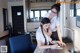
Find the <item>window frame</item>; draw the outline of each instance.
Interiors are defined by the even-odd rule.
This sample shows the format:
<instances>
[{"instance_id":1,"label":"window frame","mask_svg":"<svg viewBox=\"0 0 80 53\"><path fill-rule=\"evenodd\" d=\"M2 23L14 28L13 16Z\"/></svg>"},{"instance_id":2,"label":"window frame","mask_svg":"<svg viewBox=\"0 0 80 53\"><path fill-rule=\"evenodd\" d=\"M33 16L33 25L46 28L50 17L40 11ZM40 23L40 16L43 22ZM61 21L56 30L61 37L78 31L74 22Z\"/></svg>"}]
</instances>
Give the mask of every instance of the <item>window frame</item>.
<instances>
[{"instance_id":1,"label":"window frame","mask_svg":"<svg viewBox=\"0 0 80 53\"><path fill-rule=\"evenodd\" d=\"M35 11L39 11L40 16L39 14L39 20L38 20L39 22L42 18L41 15L41 11L42 11L46 10L47 12L51 9L34 9L30 10L33 11L33 20L35 17ZM31 19L31 17L30 15L28 19ZM32 22L31 20L30 22ZM35 22L34 20L33 22Z\"/></svg>"}]
</instances>

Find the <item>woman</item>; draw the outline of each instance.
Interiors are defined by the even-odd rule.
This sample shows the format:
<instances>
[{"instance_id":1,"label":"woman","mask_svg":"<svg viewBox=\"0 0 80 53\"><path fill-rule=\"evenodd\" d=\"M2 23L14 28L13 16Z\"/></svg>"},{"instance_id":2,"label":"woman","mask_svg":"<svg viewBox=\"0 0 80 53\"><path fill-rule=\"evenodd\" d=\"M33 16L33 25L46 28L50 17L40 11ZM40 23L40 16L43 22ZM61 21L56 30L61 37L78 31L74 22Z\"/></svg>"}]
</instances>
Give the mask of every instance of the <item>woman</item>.
<instances>
[{"instance_id":1,"label":"woman","mask_svg":"<svg viewBox=\"0 0 80 53\"><path fill-rule=\"evenodd\" d=\"M37 43L37 47L34 52L35 53L43 53L44 51L44 49L52 48L56 48L58 46L56 45L51 45L52 41L51 37L50 37L52 33L50 27L50 20L47 18L43 18L41 22L41 25L36 32L36 37Z\"/></svg>"},{"instance_id":2,"label":"woman","mask_svg":"<svg viewBox=\"0 0 80 53\"><path fill-rule=\"evenodd\" d=\"M52 40L56 40L61 42L59 43L63 46L67 45L62 41L62 36L60 26L59 14L60 10L60 4L55 4L51 6L51 12L46 14L45 17L48 17L50 19L51 25L50 26L52 31L52 35L51 36Z\"/></svg>"}]
</instances>

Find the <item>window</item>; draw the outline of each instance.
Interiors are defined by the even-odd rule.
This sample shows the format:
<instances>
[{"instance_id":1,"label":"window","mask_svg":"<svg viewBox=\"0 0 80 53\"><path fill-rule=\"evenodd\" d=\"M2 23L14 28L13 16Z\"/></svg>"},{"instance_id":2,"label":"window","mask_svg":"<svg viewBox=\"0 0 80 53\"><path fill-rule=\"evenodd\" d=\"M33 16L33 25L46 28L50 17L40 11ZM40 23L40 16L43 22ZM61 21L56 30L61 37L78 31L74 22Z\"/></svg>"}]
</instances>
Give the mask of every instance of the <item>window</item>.
<instances>
[{"instance_id":1,"label":"window","mask_svg":"<svg viewBox=\"0 0 80 53\"><path fill-rule=\"evenodd\" d=\"M44 17L47 12L46 10L42 10L41 13L41 17Z\"/></svg>"},{"instance_id":2,"label":"window","mask_svg":"<svg viewBox=\"0 0 80 53\"><path fill-rule=\"evenodd\" d=\"M51 10L47 9L41 9L37 10L31 10L30 13L30 19L28 19L28 22L40 21L45 15L47 12L51 12Z\"/></svg>"},{"instance_id":3,"label":"window","mask_svg":"<svg viewBox=\"0 0 80 53\"><path fill-rule=\"evenodd\" d=\"M48 12L51 12L51 10L48 10Z\"/></svg>"},{"instance_id":4,"label":"window","mask_svg":"<svg viewBox=\"0 0 80 53\"><path fill-rule=\"evenodd\" d=\"M74 16L74 10L72 9L70 9L70 15L71 17Z\"/></svg>"},{"instance_id":5,"label":"window","mask_svg":"<svg viewBox=\"0 0 80 53\"><path fill-rule=\"evenodd\" d=\"M30 11L30 18L33 18L33 11Z\"/></svg>"},{"instance_id":6,"label":"window","mask_svg":"<svg viewBox=\"0 0 80 53\"><path fill-rule=\"evenodd\" d=\"M35 17L34 18L36 21L39 20L40 15L39 11L35 11Z\"/></svg>"},{"instance_id":7,"label":"window","mask_svg":"<svg viewBox=\"0 0 80 53\"><path fill-rule=\"evenodd\" d=\"M80 16L80 9L77 9L77 15Z\"/></svg>"}]
</instances>

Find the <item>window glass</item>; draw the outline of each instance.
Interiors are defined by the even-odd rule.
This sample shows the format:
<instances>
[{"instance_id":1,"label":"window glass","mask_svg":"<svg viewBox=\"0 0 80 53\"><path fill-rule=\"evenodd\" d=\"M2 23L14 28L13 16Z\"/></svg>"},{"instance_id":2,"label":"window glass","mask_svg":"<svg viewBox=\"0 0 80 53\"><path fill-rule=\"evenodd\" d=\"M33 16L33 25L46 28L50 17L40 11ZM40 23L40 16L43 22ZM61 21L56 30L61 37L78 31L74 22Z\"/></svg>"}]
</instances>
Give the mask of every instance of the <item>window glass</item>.
<instances>
[{"instance_id":1,"label":"window glass","mask_svg":"<svg viewBox=\"0 0 80 53\"><path fill-rule=\"evenodd\" d=\"M48 12L51 12L51 10L48 10Z\"/></svg>"},{"instance_id":2,"label":"window glass","mask_svg":"<svg viewBox=\"0 0 80 53\"><path fill-rule=\"evenodd\" d=\"M70 16L72 17L74 14L74 10L72 9L70 9Z\"/></svg>"},{"instance_id":3,"label":"window glass","mask_svg":"<svg viewBox=\"0 0 80 53\"><path fill-rule=\"evenodd\" d=\"M34 19L37 20L39 20L40 15L39 11L35 11L35 15Z\"/></svg>"},{"instance_id":4,"label":"window glass","mask_svg":"<svg viewBox=\"0 0 80 53\"><path fill-rule=\"evenodd\" d=\"M47 12L47 10L42 10L41 13L41 17L44 17Z\"/></svg>"},{"instance_id":5,"label":"window glass","mask_svg":"<svg viewBox=\"0 0 80 53\"><path fill-rule=\"evenodd\" d=\"M30 18L33 18L33 11L30 11Z\"/></svg>"},{"instance_id":6,"label":"window glass","mask_svg":"<svg viewBox=\"0 0 80 53\"><path fill-rule=\"evenodd\" d=\"M80 16L80 9L77 9L77 15Z\"/></svg>"}]
</instances>

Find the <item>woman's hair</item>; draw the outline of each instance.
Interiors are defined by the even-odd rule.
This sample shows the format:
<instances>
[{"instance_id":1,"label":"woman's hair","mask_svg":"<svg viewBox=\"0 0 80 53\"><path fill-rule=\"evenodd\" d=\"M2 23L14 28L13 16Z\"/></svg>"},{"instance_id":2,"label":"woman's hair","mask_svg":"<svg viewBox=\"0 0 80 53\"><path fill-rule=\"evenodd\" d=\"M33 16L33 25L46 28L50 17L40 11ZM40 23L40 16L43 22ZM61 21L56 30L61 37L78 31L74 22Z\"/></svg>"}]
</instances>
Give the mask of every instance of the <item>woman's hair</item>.
<instances>
[{"instance_id":1,"label":"woman's hair","mask_svg":"<svg viewBox=\"0 0 80 53\"><path fill-rule=\"evenodd\" d=\"M60 4L58 3L59 4L55 4L51 6L51 9L55 8L57 11L58 14L60 11Z\"/></svg>"},{"instance_id":2,"label":"woman's hair","mask_svg":"<svg viewBox=\"0 0 80 53\"><path fill-rule=\"evenodd\" d=\"M46 17L42 19L41 22L42 24L46 24L51 22L50 21L49 18L46 18Z\"/></svg>"},{"instance_id":3,"label":"woman's hair","mask_svg":"<svg viewBox=\"0 0 80 53\"><path fill-rule=\"evenodd\" d=\"M49 19L45 17L46 18L43 18L41 22L43 25L46 24L50 23L50 20ZM43 28L41 24L41 30L43 35L45 39L45 45L47 45L47 41L45 36L43 32Z\"/></svg>"}]
</instances>

